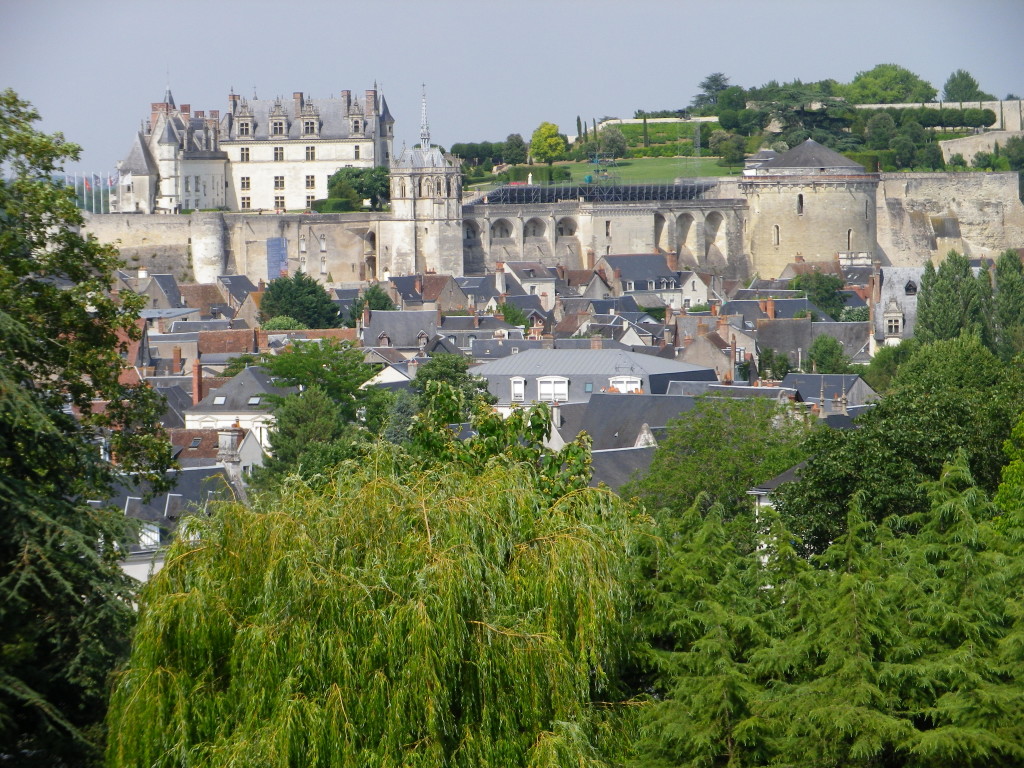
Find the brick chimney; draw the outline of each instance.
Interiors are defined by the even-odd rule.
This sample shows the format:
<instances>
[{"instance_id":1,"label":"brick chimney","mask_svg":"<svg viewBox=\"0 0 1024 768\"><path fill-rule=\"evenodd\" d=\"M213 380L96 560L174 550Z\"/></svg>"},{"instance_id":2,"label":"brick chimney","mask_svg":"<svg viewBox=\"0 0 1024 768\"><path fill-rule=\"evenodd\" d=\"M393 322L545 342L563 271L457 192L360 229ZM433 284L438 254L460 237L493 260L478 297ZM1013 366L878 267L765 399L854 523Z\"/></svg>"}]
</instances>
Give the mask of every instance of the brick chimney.
<instances>
[{"instance_id":1,"label":"brick chimney","mask_svg":"<svg viewBox=\"0 0 1024 768\"><path fill-rule=\"evenodd\" d=\"M775 319L775 298L769 297L766 301L766 309L765 311L769 319Z\"/></svg>"},{"instance_id":2,"label":"brick chimney","mask_svg":"<svg viewBox=\"0 0 1024 768\"><path fill-rule=\"evenodd\" d=\"M711 315L717 317L719 313L719 304L716 302L711 304L710 311L711 311Z\"/></svg>"},{"instance_id":3,"label":"brick chimney","mask_svg":"<svg viewBox=\"0 0 1024 768\"><path fill-rule=\"evenodd\" d=\"M683 347L686 348L690 346L693 342L693 338L688 332L683 338Z\"/></svg>"},{"instance_id":4,"label":"brick chimney","mask_svg":"<svg viewBox=\"0 0 1024 768\"><path fill-rule=\"evenodd\" d=\"M203 377L201 364L198 357L193 360L192 373L192 393L193 405L197 405L202 400L204 395L203 388Z\"/></svg>"},{"instance_id":5,"label":"brick chimney","mask_svg":"<svg viewBox=\"0 0 1024 768\"><path fill-rule=\"evenodd\" d=\"M564 281L566 278L566 269L564 265L559 264L555 267L558 278Z\"/></svg>"},{"instance_id":6,"label":"brick chimney","mask_svg":"<svg viewBox=\"0 0 1024 768\"><path fill-rule=\"evenodd\" d=\"M717 319L717 329L723 329L728 326L728 316L724 315L719 315Z\"/></svg>"},{"instance_id":7,"label":"brick chimney","mask_svg":"<svg viewBox=\"0 0 1024 768\"><path fill-rule=\"evenodd\" d=\"M341 101L342 99L344 113L347 115L351 108L351 90L342 90L340 93Z\"/></svg>"},{"instance_id":8,"label":"brick chimney","mask_svg":"<svg viewBox=\"0 0 1024 768\"><path fill-rule=\"evenodd\" d=\"M371 319L371 310L368 304L364 304L363 311L362 320L362 324L364 328L369 327Z\"/></svg>"},{"instance_id":9,"label":"brick chimney","mask_svg":"<svg viewBox=\"0 0 1024 768\"><path fill-rule=\"evenodd\" d=\"M377 115L377 91L372 89L365 91L365 115L369 117Z\"/></svg>"},{"instance_id":10,"label":"brick chimney","mask_svg":"<svg viewBox=\"0 0 1024 768\"><path fill-rule=\"evenodd\" d=\"M603 349L603 344L604 338L599 334L593 334L590 338L590 348L593 350L598 350Z\"/></svg>"},{"instance_id":11,"label":"brick chimney","mask_svg":"<svg viewBox=\"0 0 1024 768\"><path fill-rule=\"evenodd\" d=\"M171 365L173 374L178 374L182 369L182 351L180 345L175 345L172 350L172 363Z\"/></svg>"},{"instance_id":12,"label":"brick chimney","mask_svg":"<svg viewBox=\"0 0 1024 768\"><path fill-rule=\"evenodd\" d=\"M416 293L422 296L423 288L422 279L420 275L416 275L414 281L414 289Z\"/></svg>"},{"instance_id":13,"label":"brick chimney","mask_svg":"<svg viewBox=\"0 0 1024 768\"><path fill-rule=\"evenodd\" d=\"M191 112L190 104L182 104L180 107L180 111L183 116L189 117Z\"/></svg>"},{"instance_id":14,"label":"brick chimney","mask_svg":"<svg viewBox=\"0 0 1024 768\"><path fill-rule=\"evenodd\" d=\"M293 101L294 117L297 118L301 117L304 100L303 92L293 92Z\"/></svg>"},{"instance_id":15,"label":"brick chimney","mask_svg":"<svg viewBox=\"0 0 1024 768\"><path fill-rule=\"evenodd\" d=\"M229 108L232 115L237 112L237 108L239 104L240 98L240 94L230 93L228 97L229 103Z\"/></svg>"}]
</instances>

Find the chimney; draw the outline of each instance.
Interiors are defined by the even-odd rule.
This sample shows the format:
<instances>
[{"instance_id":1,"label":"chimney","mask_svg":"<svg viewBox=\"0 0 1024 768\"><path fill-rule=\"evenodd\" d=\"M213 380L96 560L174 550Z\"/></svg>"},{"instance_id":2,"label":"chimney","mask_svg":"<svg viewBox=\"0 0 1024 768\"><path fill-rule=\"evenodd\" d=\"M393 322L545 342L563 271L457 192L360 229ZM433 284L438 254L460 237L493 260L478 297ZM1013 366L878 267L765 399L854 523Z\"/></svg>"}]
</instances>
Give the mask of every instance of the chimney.
<instances>
[{"instance_id":1,"label":"chimney","mask_svg":"<svg viewBox=\"0 0 1024 768\"><path fill-rule=\"evenodd\" d=\"M172 374L177 374L181 372L182 368L182 351L180 345L175 345L172 350Z\"/></svg>"},{"instance_id":2,"label":"chimney","mask_svg":"<svg viewBox=\"0 0 1024 768\"><path fill-rule=\"evenodd\" d=\"M706 336L708 332L708 327L706 323L702 320L698 320L696 331L697 335L701 337Z\"/></svg>"},{"instance_id":3,"label":"chimney","mask_svg":"<svg viewBox=\"0 0 1024 768\"><path fill-rule=\"evenodd\" d=\"M559 264L555 266L556 273L560 279L564 281L566 276L566 269L564 265Z\"/></svg>"},{"instance_id":4,"label":"chimney","mask_svg":"<svg viewBox=\"0 0 1024 768\"><path fill-rule=\"evenodd\" d=\"M715 302L711 304L711 315L717 317L719 313L719 303Z\"/></svg>"},{"instance_id":5,"label":"chimney","mask_svg":"<svg viewBox=\"0 0 1024 768\"><path fill-rule=\"evenodd\" d=\"M301 115L304 101L303 92L293 92L293 99L294 117L298 119Z\"/></svg>"},{"instance_id":6,"label":"chimney","mask_svg":"<svg viewBox=\"0 0 1024 768\"><path fill-rule=\"evenodd\" d=\"M549 334L545 334L541 339L542 343L542 349L554 349L554 340L553 336Z\"/></svg>"},{"instance_id":7,"label":"chimney","mask_svg":"<svg viewBox=\"0 0 1024 768\"><path fill-rule=\"evenodd\" d=\"M204 119L205 117L205 111L199 110L197 110L195 114L196 119L197 118Z\"/></svg>"},{"instance_id":8,"label":"chimney","mask_svg":"<svg viewBox=\"0 0 1024 768\"><path fill-rule=\"evenodd\" d=\"M233 116L236 113L240 98L239 94L229 93L228 100L229 98L229 106L230 112Z\"/></svg>"},{"instance_id":9,"label":"chimney","mask_svg":"<svg viewBox=\"0 0 1024 768\"><path fill-rule=\"evenodd\" d=\"M614 268L613 272L616 280L621 280L622 276L622 272L621 268Z\"/></svg>"},{"instance_id":10,"label":"chimney","mask_svg":"<svg viewBox=\"0 0 1024 768\"><path fill-rule=\"evenodd\" d=\"M673 320L674 312L673 308L670 304L665 307L664 324L671 324Z\"/></svg>"},{"instance_id":11,"label":"chimney","mask_svg":"<svg viewBox=\"0 0 1024 768\"><path fill-rule=\"evenodd\" d=\"M804 263L805 261L803 255L797 254L795 257L795 263Z\"/></svg>"},{"instance_id":12,"label":"chimney","mask_svg":"<svg viewBox=\"0 0 1024 768\"><path fill-rule=\"evenodd\" d=\"M371 320L371 310L368 304L364 304L363 311L362 320L362 324L364 328L369 327Z\"/></svg>"},{"instance_id":13,"label":"chimney","mask_svg":"<svg viewBox=\"0 0 1024 768\"><path fill-rule=\"evenodd\" d=\"M224 465L227 477L238 494L239 498L243 503L247 501L241 470L241 458L239 452L239 445L243 431L236 422L234 426L218 430L218 452L217 457Z\"/></svg>"},{"instance_id":14,"label":"chimney","mask_svg":"<svg viewBox=\"0 0 1024 768\"><path fill-rule=\"evenodd\" d=\"M678 256L676 252L670 252L666 251L664 254L665 255L666 265L669 270L673 272L678 272Z\"/></svg>"},{"instance_id":15,"label":"chimney","mask_svg":"<svg viewBox=\"0 0 1024 768\"><path fill-rule=\"evenodd\" d=\"M439 306L436 311L436 325L439 327L443 325L443 315L442 311Z\"/></svg>"},{"instance_id":16,"label":"chimney","mask_svg":"<svg viewBox=\"0 0 1024 768\"><path fill-rule=\"evenodd\" d=\"M764 299L760 299L759 302L759 308L761 312L767 314L767 307L766 300Z\"/></svg>"},{"instance_id":17,"label":"chimney","mask_svg":"<svg viewBox=\"0 0 1024 768\"><path fill-rule=\"evenodd\" d=\"M598 350L603 349L603 337L599 334L593 334L590 339L590 349L594 350Z\"/></svg>"},{"instance_id":18,"label":"chimney","mask_svg":"<svg viewBox=\"0 0 1024 768\"><path fill-rule=\"evenodd\" d=\"M683 338L683 345L684 349L690 346L693 342L693 338L688 332Z\"/></svg>"},{"instance_id":19,"label":"chimney","mask_svg":"<svg viewBox=\"0 0 1024 768\"><path fill-rule=\"evenodd\" d=\"M140 267L138 270L138 278L143 279L148 278L148 269L145 267Z\"/></svg>"},{"instance_id":20,"label":"chimney","mask_svg":"<svg viewBox=\"0 0 1024 768\"><path fill-rule=\"evenodd\" d=\"M728 324L728 316L724 315L719 315L717 321L717 329L724 329Z\"/></svg>"},{"instance_id":21,"label":"chimney","mask_svg":"<svg viewBox=\"0 0 1024 768\"><path fill-rule=\"evenodd\" d=\"M193 405L197 405L202 400L204 395L203 390L203 378L200 360L197 356L193 361L192 372L192 385Z\"/></svg>"},{"instance_id":22,"label":"chimney","mask_svg":"<svg viewBox=\"0 0 1024 768\"><path fill-rule=\"evenodd\" d=\"M775 300L773 297L769 297L766 301L766 313L769 319L775 319Z\"/></svg>"},{"instance_id":23,"label":"chimney","mask_svg":"<svg viewBox=\"0 0 1024 768\"><path fill-rule=\"evenodd\" d=\"M214 121L219 121L220 117L220 110L209 110L209 118Z\"/></svg>"},{"instance_id":24,"label":"chimney","mask_svg":"<svg viewBox=\"0 0 1024 768\"><path fill-rule=\"evenodd\" d=\"M365 115L369 117L377 115L377 91L372 89L365 91Z\"/></svg>"},{"instance_id":25,"label":"chimney","mask_svg":"<svg viewBox=\"0 0 1024 768\"><path fill-rule=\"evenodd\" d=\"M340 94L343 105L343 110L346 115L348 114L351 108L351 90L342 90Z\"/></svg>"},{"instance_id":26,"label":"chimney","mask_svg":"<svg viewBox=\"0 0 1024 768\"><path fill-rule=\"evenodd\" d=\"M495 266L495 291L503 296L507 292L506 285L504 267L504 262L497 262Z\"/></svg>"},{"instance_id":27,"label":"chimney","mask_svg":"<svg viewBox=\"0 0 1024 768\"><path fill-rule=\"evenodd\" d=\"M416 293L422 296L423 288L422 280L421 276L417 275L414 281L414 289Z\"/></svg>"},{"instance_id":28,"label":"chimney","mask_svg":"<svg viewBox=\"0 0 1024 768\"><path fill-rule=\"evenodd\" d=\"M258 282L257 286L257 290L262 292L266 289L266 285L265 281L261 278Z\"/></svg>"},{"instance_id":29,"label":"chimney","mask_svg":"<svg viewBox=\"0 0 1024 768\"><path fill-rule=\"evenodd\" d=\"M474 312L473 316L473 326L475 329L479 328L480 322L480 320L479 315Z\"/></svg>"},{"instance_id":30,"label":"chimney","mask_svg":"<svg viewBox=\"0 0 1024 768\"><path fill-rule=\"evenodd\" d=\"M180 107L180 111L183 116L189 117L191 112L190 104L182 104Z\"/></svg>"}]
</instances>

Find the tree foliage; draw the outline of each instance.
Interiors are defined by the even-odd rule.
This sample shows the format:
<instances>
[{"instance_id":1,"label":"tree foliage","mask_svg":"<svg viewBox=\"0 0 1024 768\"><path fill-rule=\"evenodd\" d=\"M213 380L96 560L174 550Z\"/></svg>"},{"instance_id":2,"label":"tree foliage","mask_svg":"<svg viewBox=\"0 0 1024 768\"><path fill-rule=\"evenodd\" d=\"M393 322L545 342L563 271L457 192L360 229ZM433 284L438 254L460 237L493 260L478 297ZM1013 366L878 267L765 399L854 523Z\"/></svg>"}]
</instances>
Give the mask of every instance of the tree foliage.
<instances>
[{"instance_id":1,"label":"tree foliage","mask_svg":"<svg viewBox=\"0 0 1024 768\"><path fill-rule=\"evenodd\" d=\"M431 382L442 382L463 394L467 404L466 416L468 416L470 407L479 397L485 404L494 404L498 399L489 392L485 378L468 373L470 359L460 354L435 354L427 361L419 365L411 385L412 390L422 396L427 390Z\"/></svg>"},{"instance_id":2,"label":"tree foliage","mask_svg":"<svg viewBox=\"0 0 1024 768\"><path fill-rule=\"evenodd\" d=\"M563 158L567 148L564 139L560 136L557 125L549 122L542 122L532 134L530 145L530 155L534 161L551 165L554 161Z\"/></svg>"},{"instance_id":3,"label":"tree foliage","mask_svg":"<svg viewBox=\"0 0 1024 768\"><path fill-rule=\"evenodd\" d=\"M815 338L808 351L808 358L812 365L814 372L822 374L841 374L849 371L849 358L845 355L842 344L834 337L826 334L822 334Z\"/></svg>"},{"instance_id":4,"label":"tree foliage","mask_svg":"<svg viewBox=\"0 0 1024 768\"><path fill-rule=\"evenodd\" d=\"M929 102L934 100L937 92L932 85L904 67L894 64L879 64L870 70L859 72L848 85L840 87L838 95L843 96L853 104L877 104Z\"/></svg>"},{"instance_id":5,"label":"tree foliage","mask_svg":"<svg viewBox=\"0 0 1024 768\"><path fill-rule=\"evenodd\" d=\"M317 329L339 327L338 307L333 303L322 285L302 271L298 271L294 275L279 277L268 284L260 304L260 318L262 323L280 315L291 317L310 328Z\"/></svg>"},{"instance_id":6,"label":"tree foliage","mask_svg":"<svg viewBox=\"0 0 1024 768\"><path fill-rule=\"evenodd\" d=\"M363 200L370 200L372 210L378 211L386 208L390 201L390 181L388 168L380 166L370 168L339 168L328 180L328 198L346 199L351 203L350 211L363 209Z\"/></svg>"},{"instance_id":7,"label":"tree foliage","mask_svg":"<svg viewBox=\"0 0 1024 768\"><path fill-rule=\"evenodd\" d=\"M517 133L509 135L503 145L502 154L503 162L513 165L526 163L528 155L528 148L522 136Z\"/></svg>"},{"instance_id":8,"label":"tree foliage","mask_svg":"<svg viewBox=\"0 0 1024 768\"><path fill-rule=\"evenodd\" d=\"M617 677L632 636L627 589L633 568L630 555L643 526L613 494L574 482L565 493L550 494L538 484L541 453L522 429L550 419L545 409L509 422L497 417L463 448L470 461L432 460L418 469L416 460L394 448L379 447L362 461L343 463L325 486L312 487L295 479L252 510L233 504L188 522L194 537L179 539L143 597L131 662L117 680L111 706L109 761L120 766L323 765L549 766L558 765L604 766L620 749L614 726L619 691Z\"/></svg>"},{"instance_id":9,"label":"tree foliage","mask_svg":"<svg viewBox=\"0 0 1024 768\"><path fill-rule=\"evenodd\" d=\"M718 503L726 517L730 518L749 510L748 489L783 472L804 458L802 446L811 426L798 414L766 398L725 398L703 397L697 399L693 408L671 421L665 438L661 440L646 476L628 485L622 492L627 495L635 494L651 509L664 507L679 514L702 496L710 503Z\"/></svg>"},{"instance_id":10,"label":"tree foliage","mask_svg":"<svg viewBox=\"0 0 1024 768\"><path fill-rule=\"evenodd\" d=\"M718 103L719 94L729 88L729 79L724 73L716 72L708 75L699 83L700 92L694 96L691 102L691 108L698 110L713 110Z\"/></svg>"},{"instance_id":11,"label":"tree foliage","mask_svg":"<svg viewBox=\"0 0 1024 768\"><path fill-rule=\"evenodd\" d=\"M10 90L0 92L0 291L0 488L0 729L0 765L72 766L91 764L102 747L107 675L125 651L132 621L133 582L119 569L117 545L135 535L120 510L91 506L89 501L109 499L114 481L161 478L171 456L158 421L162 401L150 388L121 383L128 340L139 340L138 314L143 298L127 293L111 297L113 271L121 264L114 249L80 233L83 222L71 192L52 182L66 160L77 160L80 149L59 134L47 135L35 129L39 114ZM101 444L118 456L118 468L101 457Z\"/></svg>"},{"instance_id":12,"label":"tree foliage","mask_svg":"<svg viewBox=\"0 0 1024 768\"><path fill-rule=\"evenodd\" d=\"M813 304L834 319L838 319L845 304L845 298L841 291L845 284L841 277L814 270L814 271L796 276L791 282L792 289L803 291Z\"/></svg>"},{"instance_id":13,"label":"tree foliage","mask_svg":"<svg viewBox=\"0 0 1024 768\"><path fill-rule=\"evenodd\" d=\"M613 125L602 129L599 135L600 150L604 154L613 158L625 157L627 153L627 143L621 129Z\"/></svg>"},{"instance_id":14,"label":"tree foliage","mask_svg":"<svg viewBox=\"0 0 1024 768\"><path fill-rule=\"evenodd\" d=\"M977 333L987 340L987 327L983 310L983 294L973 274L968 257L951 250L936 271L930 261L926 263L919 293L915 337L923 343L957 338L963 331Z\"/></svg>"},{"instance_id":15,"label":"tree foliage","mask_svg":"<svg viewBox=\"0 0 1024 768\"><path fill-rule=\"evenodd\" d=\"M966 101L995 101L994 96L981 90L977 81L970 73L963 69L958 69L952 73L946 81L943 88L943 101L961 102Z\"/></svg>"},{"instance_id":16,"label":"tree foliage","mask_svg":"<svg viewBox=\"0 0 1024 768\"><path fill-rule=\"evenodd\" d=\"M361 321L364 310L367 306L372 311L394 311L396 308L392 300L379 284L374 283L368 286L353 302L349 311L349 318L347 323L348 327L356 327L357 323Z\"/></svg>"}]
</instances>

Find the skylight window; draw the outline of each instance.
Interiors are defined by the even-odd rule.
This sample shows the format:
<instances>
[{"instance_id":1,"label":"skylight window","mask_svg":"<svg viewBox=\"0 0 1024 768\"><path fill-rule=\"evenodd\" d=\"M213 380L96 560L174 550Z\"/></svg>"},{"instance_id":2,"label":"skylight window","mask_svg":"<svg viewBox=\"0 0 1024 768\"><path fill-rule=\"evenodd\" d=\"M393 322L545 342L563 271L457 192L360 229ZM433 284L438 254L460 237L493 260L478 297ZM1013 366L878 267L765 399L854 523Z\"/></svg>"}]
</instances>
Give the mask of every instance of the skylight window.
<instances>
[{"instance_id":1,"label":"skylight window","mask_svg":"<svg viewBox=\"0 0 1024 768\"><path fill-rule=\"evenodd\" d=\"M261 396L256 395L249 397L248 402L247 400L248 405L259 405L261 400Z\"/></svg>"},{"instance_id":2,"label":"skylight window","mask_svg":"<svg viewBox=\"0 0 1024 768\"><path fill-rule=\"evenodd\" d=\"M196 437L191 440L190 448L194 449L199 447L202 441L202 437Z\"/></svg>"},{"instance_id":3,"label":"skylight window","mask_svg":"<svg viewBox=\"0 0 1024 768\"><path fill-rule=\"evenodd\" d=\"M215 396L213 403L215 405L221 405L225 404L226 400L226 396Z\"/></svg>"}]
</instances>

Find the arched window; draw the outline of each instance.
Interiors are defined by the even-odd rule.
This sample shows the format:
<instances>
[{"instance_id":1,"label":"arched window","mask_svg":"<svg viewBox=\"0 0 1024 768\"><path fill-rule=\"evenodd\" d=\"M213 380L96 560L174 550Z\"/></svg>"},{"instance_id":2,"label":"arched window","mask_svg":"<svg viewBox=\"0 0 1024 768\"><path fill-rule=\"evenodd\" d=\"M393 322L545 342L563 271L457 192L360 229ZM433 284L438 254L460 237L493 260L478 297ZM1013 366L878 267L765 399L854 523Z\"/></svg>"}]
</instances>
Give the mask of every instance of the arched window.
<instances>
[{"instance_id":1,"label":"arched window","mask_svg":"<svg viewBox=\"0 0 1024 768\"><path fill-rule=\"evenodd\" d=\"M772 245L776 246L780 245L780 226L776 224L773 226L772 235Z\"/></svg>"},{"instance_id":2,"label":"arched window","mask_svg":"<svg viewBox=\"0 0 1024 768\"><path fill-rule=\"evenodd\" d=\"M802 193L797 195L797 215L803 215L804 211L804 197Z\"/></svg>"}]
</instances>

